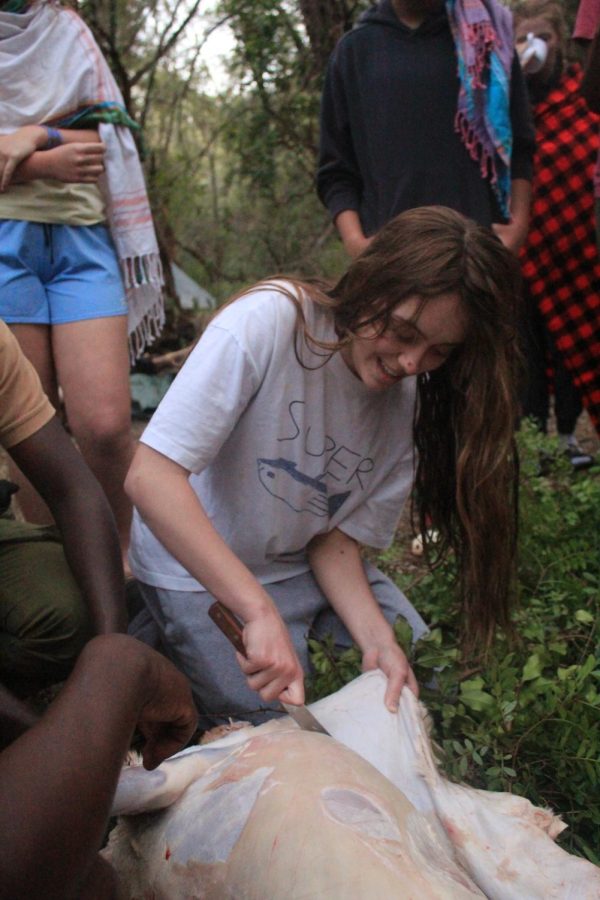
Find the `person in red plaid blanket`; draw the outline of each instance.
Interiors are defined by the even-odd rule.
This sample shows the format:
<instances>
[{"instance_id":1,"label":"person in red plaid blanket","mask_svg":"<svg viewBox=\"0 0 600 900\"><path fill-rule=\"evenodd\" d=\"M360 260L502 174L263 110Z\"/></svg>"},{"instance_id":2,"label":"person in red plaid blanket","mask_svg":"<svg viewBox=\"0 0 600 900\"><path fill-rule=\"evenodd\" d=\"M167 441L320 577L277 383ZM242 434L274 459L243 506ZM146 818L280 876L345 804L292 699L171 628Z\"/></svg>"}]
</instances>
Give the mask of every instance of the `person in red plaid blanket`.
<instances>
[{"instance_id":1,"label":"person in red plaid blanket","mask_svg":"<svg viewBox=\"0 0 600 900\"><path fill-rule=\"evenodd\" d=\"M600 113L600 0L580 0L573 32L573 38L585 51L585 60L584 75L581 85L581 92L592 112ZM600 253L600 154L599 154L594 175L594 185L596 232L597 245Z\"/></svg>"},{"instance_id":2,"label":"person in red plaid blanket","mask_svg":"<svg viewBox=\"0 0 600 900\"><path fill-rule=\"evenodd\" d=\"M522 57L533 108L537 145L534 169L532 215L529 235L520 255L531 320L526 343L528 379L523 398L523 414L531 416L546 430L551 383L547 372L552 368L556 421L561 442L575 469L590 466L595 460L578 446L574 433L577 420L584 406L600 432L600 263L595 238L593 176L598 147L598 118L589 109L579 90L583 73L579 65L565 65L566 28L562 5L554 0L525 0L515 11L515 40ZM525 56L535 37L545 45L545 59L528 69Z\"/></svg>"}]
</instances>

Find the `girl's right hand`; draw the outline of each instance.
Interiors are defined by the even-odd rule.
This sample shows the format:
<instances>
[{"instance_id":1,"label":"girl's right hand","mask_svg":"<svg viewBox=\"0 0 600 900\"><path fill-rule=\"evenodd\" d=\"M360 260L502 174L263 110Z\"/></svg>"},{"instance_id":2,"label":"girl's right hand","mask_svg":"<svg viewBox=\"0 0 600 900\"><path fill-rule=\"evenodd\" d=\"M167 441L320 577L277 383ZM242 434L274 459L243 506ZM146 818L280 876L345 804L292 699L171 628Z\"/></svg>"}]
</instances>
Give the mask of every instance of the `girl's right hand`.
<instances>
[{"instance_id":1,"label":"girl's right hand","mask_svg":"<svg viewBox=\"0 0 600 900\"><path fill-rule=\"evenodd\" d=\"M269 702L276 699L298 705L304 703L304 674L294 648L288 631L278 612L273 608L263 613L256 618L246 622L243 632L243 637L246 654L245 658L238 652L238 662L247 679L247 683L251 690L258 692L264 701Z\"/></svg>"},{"instance_id":2,"label":"girl's right hand","mask_svg":"<svg viewBox=\"0 0 600 900\"><path fill-rule=\"evenodd\" d=\"M0 135L0 192L7 191L15 170L19 164L37 150L41 149L45 146L47 139L47 132L39 126L25 126L9 134Z\"/></svg>"},{"instance_id":3,"label":"girl's right hand","mask_svg":"<svg viewBox=\"0 0 600 900\"><path fill-rule=\"evenodd\" d=\"M66 183L96 183L104 170L105 145L100 142L74 142L64 144L51 150L44 152L44 167L46 177Z\"/></svg>"}]
</instances>

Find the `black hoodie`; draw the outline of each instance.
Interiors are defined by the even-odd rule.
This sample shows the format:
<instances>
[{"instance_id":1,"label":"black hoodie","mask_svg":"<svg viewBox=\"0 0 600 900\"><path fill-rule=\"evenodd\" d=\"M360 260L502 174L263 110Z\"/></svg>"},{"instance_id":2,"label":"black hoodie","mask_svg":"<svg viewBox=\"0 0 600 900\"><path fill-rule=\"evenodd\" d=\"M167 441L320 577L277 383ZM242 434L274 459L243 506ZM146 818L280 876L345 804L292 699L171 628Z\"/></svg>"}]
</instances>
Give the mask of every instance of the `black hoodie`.
<instances>
[{"instance_id":1,"label":"black hoodie","mask_svg":"<svg viewBox=\"0 0 600 900\"><path fill-rule=\"evenodd\" d=\"M355 28L340 40L329 62L322 99L320 152L317 179L318 195L334 217L347 208L358 211L365 235L371 235L400 211L422 205L439 204L449 206L486 225L502 220L488 180L482 177L478 163L471 158L454 127L459 87L455 47L445 10L428 18L414 30L399 21L389 0L384 0L363 15ZM512 66L510 111L513 131L512 177L531 180L535 140L525 85L515 53Z\"/></svg>"}]
</instances>

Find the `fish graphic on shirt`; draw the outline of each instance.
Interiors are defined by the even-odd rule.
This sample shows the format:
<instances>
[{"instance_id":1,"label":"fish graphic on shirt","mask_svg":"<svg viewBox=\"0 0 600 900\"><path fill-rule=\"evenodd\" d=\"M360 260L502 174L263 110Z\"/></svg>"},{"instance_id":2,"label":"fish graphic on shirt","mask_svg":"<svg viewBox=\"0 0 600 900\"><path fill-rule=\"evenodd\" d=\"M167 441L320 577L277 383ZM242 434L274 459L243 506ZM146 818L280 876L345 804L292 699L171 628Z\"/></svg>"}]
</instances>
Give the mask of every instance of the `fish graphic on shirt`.
<instances>
[{"instance_id":1,"label":"fish graphic on shirt","mask_svg":"<svg viewBox=\"0 0 600 900\"><path fill-rule=\"evenodd\" d=\"M320 479L309 476L299 471L295 462L281 458L275 459L258 458L257 462L259 480L269 493L282 501L296 512L308 512L320 517L332 517L340 508L351 492L347 491L328 496L328 489L326 483Z\"/></svg>"}]
</instances>

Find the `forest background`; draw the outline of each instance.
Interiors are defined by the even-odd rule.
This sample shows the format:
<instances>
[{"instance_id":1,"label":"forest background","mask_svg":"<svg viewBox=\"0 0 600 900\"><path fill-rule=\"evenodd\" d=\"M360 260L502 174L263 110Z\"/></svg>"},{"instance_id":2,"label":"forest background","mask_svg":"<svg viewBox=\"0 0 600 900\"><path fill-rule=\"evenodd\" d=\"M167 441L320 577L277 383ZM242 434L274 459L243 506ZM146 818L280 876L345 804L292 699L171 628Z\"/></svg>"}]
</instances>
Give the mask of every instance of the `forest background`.
<instances>
[{"instance_id":1,"label":"forest background","mask_svg":"<svg viewBox=\"0 0 600 900\"><path fill-rule=\"evenodd\" d=\"M282 0L223 0L210 7L211 0L139 0L86 0L79 8L96 37L116 77L129 112L141 126L141 147L163 258L174 260L220 301L242 287L276 272L333 276L345 266L344 256L326 212L316 197L314 185L318 136L318 114L321 83L329 54L338 39L368 4L343 0ZM228 86L216 92L203 54L207 39L228 27L233 46L226 63Z\"/></svg>"},{"instance_id":2,"label":"forest background","mask_svg":"<svg viewBox=\"0 0 600 900\"><path fill-rule=\"evenodd\" d=\"M90 25L116 77L131 115L141 126L139 137L164 262L175 261L221 302L238 289L276 272L333 278L347 265L343 249L314 189L321 84L329 55L338 39L369 4L363 0L165 0L83 0L78 9ZM458 643L460 612L451 600L454 575L452 559L431 574L408 555L408 541L399 540L378 561L404 588L431 626L431 634L412 649L405 625L398 625L398 640L406 646L422 685L436 678L436 690L422 692L433 719L447 774L488 790L511 790L561 813L570 826L563 840L567 847L600 865L600 620L600 483L598 467L575 477L552 443L525 427L520 432L521 466L520 604L513 635L500 635L486 660L464 660ZM359 673L359 655L351 650L340 660L327 643L312 646L316 674L312 684L313 696L328 693ZM226 27L232 33L231 50L225 63L227 86L216 91L204 54L207 39ZM170 286L168 334L184 343L190 338ZM564 0L568 22L573 23L577 0Z\"/></svg>"}]
</instances>

